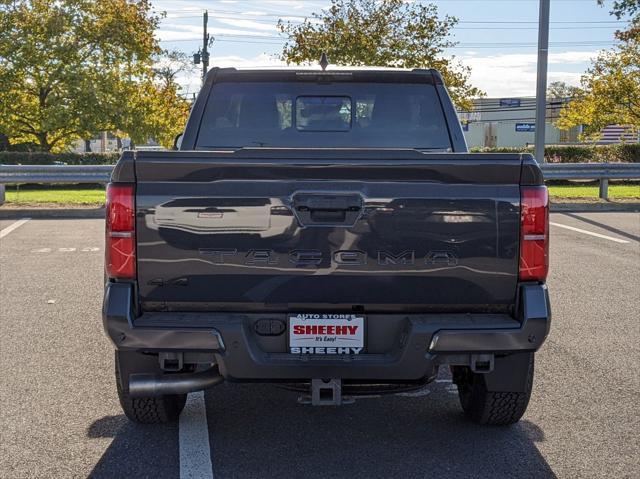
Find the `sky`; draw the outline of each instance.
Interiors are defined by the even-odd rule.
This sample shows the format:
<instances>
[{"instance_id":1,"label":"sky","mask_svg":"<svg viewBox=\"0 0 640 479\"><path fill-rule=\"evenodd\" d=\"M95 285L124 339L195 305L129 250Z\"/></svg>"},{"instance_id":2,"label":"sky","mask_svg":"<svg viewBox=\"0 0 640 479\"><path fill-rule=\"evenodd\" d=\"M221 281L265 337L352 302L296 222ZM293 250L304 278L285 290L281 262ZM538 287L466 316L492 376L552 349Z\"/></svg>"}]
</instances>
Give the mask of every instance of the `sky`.
<instances>
[{"instance_id":1,"label":"sky","mask_svg":"<svg viewBox=\"0 0 640 479\"><path fill-rule=\"evenodd\" d=\"M278 19L298 23L329 5L330 0L152 0L155 11L167 13L156 34L163 48L182 51L190 55L196 52L202 43L202 13L207 9L209 14L208 29L213 38L210 65L223 67L272 66L282 64L278 57L286 39L275 29ZM435 3L441 15L453 15L460 21L452 32L451 39L459 44L445 51L444 56L455 58L472 69L471 83L485 92L490 97L534 96L536 79L538 0L412 0L422 3ZM607 0L602 8L595 0L551 0L551 19L548 81L563 81L578 86L580 77L600 50L613 48L615 30L625 27L626 22L610 15L612 0ZM197 92L200 86L199 71L179 77L185 95Z\"/></svg>"}]
</instances>

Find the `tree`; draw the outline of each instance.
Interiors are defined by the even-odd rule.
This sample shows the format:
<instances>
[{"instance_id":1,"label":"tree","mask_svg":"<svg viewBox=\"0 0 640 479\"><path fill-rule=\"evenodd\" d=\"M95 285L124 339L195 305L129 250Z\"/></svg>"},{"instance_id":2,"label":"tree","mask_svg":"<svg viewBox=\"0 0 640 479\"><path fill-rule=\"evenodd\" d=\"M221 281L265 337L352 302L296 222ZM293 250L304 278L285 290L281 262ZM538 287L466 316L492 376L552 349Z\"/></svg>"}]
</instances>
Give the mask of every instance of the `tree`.
<instances>
[{"instance_id":1,"label":"tree","mask_svg":"<svg viewBox=\"0 0 640 479\"><path fill-rule=\"evenodd\" d=\"M154 57L153 74L146 77L136 84L128 96L128 114L124 115L120 128L128 134L135 143L142 143L152 138L165 147L172 146L176 135L183 131L190 108L190 103L179 94L181 88L177 82L178 74L191 72L194 68L189 58L184 53L175 51L163 51Z\"/></svg>"},{"instance_id":2,"label":"tree","mask_svg":"<svg viewBox=\"0 0 640 479\"><path fill-rule=\"evenodd\" d=\"M619 19L628 14L633 15L636 13L640 12L640 0L615 0L612 9L611 14L616 16ZM605 4L605 0L598 0L598 4L603 5Z\"/></svg>"},{"instance_id":3,"label":"tree","mask_svg":"<svg viewBox=\"0 0 640 479\"><path fill-rule=\"evenodd\" d=\"M597 136L604 127L611 124L625 125L631 130L639 131L640 127L640 38L637 33L637 25L639 24L640 8L637 1L615 1L613 14L617 16L631 13L635 15L629 29L623 32L617 32L616 36L621 40L621 44L609 51L601 52L581 79L582 94L561 111L560 117L556 124L559 128L564 129L582 125L585 136Z\"/></svg>"},{"instance_id":4,"label":"tree","mask_svg":"<svg viewBox=\"0 0 640 479\"><path fill-rule=\"evenodd\" d=\"M124 0L15 0L0 3L0 129L14 143L34 141L45 151L59 151L65 149L74 139L92 136L103 130L120 131L140 139L144 135L165 137L163 127L178 131L186 116L186 109L170 108L175 116L167 124L159 125L140 105L159 107L169 102L172 108L180 104L180 97L168 98L171 89L156 87L157 79L152 67L154 59L161 51L153 34L161 18L153 12L149 0L130 1Z\"/></svg>"},{"instance_id":5,"label":"tree","mask_svg":"<svg viewBox=\"0 0 640 479\"><path fill-rule=\"evenodd\" d=\"M400 0L331 0L331 5L320 13L315 13L301 24L279 21L278 29L289 37L280 58L289 63L317 62L324 51L332 64L362 66L387 66L407 68L435 68L442 73L454 101L458 107L468 110L472 109L472 98L485 95L482 91L469 84L470 69L461 65L453 56L443 56L444 50L456 44L449 39L450 31L458 22L457 18L446 15L440 19L436 5Z\"/></svg>"},{"instance_id":6,"label":"tree","mask_svg":"<svg viewBox=\"0 0 640 479\"><path fill-rule=\"evenodd\" d=\"M157 57L153 68L156 78L166 86L173 84L177 84L176 79L181 74L189 74L194 72L195 66L191 57L180 51L171 51L165 50Z\"/></svg>"},{"instance_id":7,"label":"tree","mask_svg":"<svg viewBox=\"0 0 640 479\"><path fill-rule=\"evenodd\" d=\"M546 95L549 100L565 100L571 98L577 97L581 95L581 91L579 87L572 86L562 81L554 81L549 84L547 89L547 93Z\"/></svg>"},{"instance_id":8,"label":"tree","mask_svg":"<svg viewBox=\"0 0 640 479\"><path fill-rule=\"evenodd\" d=\"M640 34L640 0L614 0L613 7L610 13L618 19L620 19L628 15L632 16L629 28L626 30L616 32L616 37L621 40L625 41L634 38L638 41ZM605 0L598 0L598 4L603 5L605 4Z\"/></svg>"},{"instance_id":9,"label":"tree","mask_svg":"<svg viewBox=\"0 0 640 479\"><path fill-rule=\"evenodd\" d=\"M126 111L121 115L119 130L126 133L136 144L144 143L151 137L164 147L172 147L175 136L182 131L189 113L189 102L178 95L179 85L173 81L158 81L153 77L138 83L131 91L126 94L127 100Z\"/></svg>"}]
</instances>

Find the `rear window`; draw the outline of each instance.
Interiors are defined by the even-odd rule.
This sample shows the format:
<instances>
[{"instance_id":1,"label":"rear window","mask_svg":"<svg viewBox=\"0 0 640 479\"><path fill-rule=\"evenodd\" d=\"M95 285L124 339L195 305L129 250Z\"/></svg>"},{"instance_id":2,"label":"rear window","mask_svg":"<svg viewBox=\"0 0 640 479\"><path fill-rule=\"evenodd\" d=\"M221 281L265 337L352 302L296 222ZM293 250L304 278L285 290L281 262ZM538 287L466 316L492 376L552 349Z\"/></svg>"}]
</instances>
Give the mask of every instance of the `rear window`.
<instances>
[{"instance_id":1,"label":"rear window","mask_svg":"<svg viewBox=\"0 0 640 479\"><path fill-rule=\"evenodd\" d=\"M301 82L239 82L215 84L209 97L197 141L197 148L283 147L304 148L330 147L448 149L451 145L442 109L434 86L428 84L374 83L346 83L320 84Z\"/></svg>"},{"instance_id":2,"label":"rear window","mask_svg":"<svg viewBox=\"0 0 640 479\"><path fill-rule=\"evenodd\" d=\"M351 127L352 116L351 111L351 98L347 97L315 96L301 96L296 99L296 108L295 121L296 129L302 131L322 131L326 132L335 131L349 131Z\"/></svg>"}]
</instances>

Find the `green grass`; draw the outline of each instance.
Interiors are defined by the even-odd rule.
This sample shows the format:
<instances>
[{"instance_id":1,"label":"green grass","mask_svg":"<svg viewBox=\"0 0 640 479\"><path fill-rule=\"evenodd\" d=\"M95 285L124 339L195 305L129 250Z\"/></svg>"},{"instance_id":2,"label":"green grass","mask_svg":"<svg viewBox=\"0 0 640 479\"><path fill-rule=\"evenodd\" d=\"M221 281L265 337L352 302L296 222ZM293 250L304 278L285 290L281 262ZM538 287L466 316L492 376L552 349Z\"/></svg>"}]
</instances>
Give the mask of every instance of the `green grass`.
<instances>
[{"instance_id":1,"label":"green grass","mask_svg":"<svg viewBox=\"0 0 640 479\"><path fill-rule=\"evenodd\" d=\"M550 196L560 198L597 198L599 193L599 188L597 184L593 185L590 184L586 185L550 185L549 190ZM613 185L609 184L609 198L614 199L640 199L640 184L621 184Z\"/></svg>"},{"instance_id":2,"label":"green grass","mask_svg":"<svg viewBox=\"0 0 640 479\"><path fill-rule=\"evenodd\" d=\"M105 193L104 188L63 187L43 189L37 188L18 188L14 187L7 187L6 196L6 203L16 205L42 205L46 204L61 205L71 205L102 206L105 201Z\"/></svg>"},{"instance_id":3,"label":"green grass","mask_svg":"<svg viewBox=\"0 0 640 479\"><path fill-rule=\"evenodd\" d=\"M18 188L8 185L6 193L6 203L18 206L47 205L102 206L105 200L105 193L103 188L98 186L82 187L77 185L52 187L46 186L29 185ZM568 198L573 199L598 197L598 184L576 184L560 185L554 184L549 186L551 198ZM613 184L609 186L609 195L611 199L640 199L640 183L626 183L624 184Z\"/></svg>"}]
</instances>

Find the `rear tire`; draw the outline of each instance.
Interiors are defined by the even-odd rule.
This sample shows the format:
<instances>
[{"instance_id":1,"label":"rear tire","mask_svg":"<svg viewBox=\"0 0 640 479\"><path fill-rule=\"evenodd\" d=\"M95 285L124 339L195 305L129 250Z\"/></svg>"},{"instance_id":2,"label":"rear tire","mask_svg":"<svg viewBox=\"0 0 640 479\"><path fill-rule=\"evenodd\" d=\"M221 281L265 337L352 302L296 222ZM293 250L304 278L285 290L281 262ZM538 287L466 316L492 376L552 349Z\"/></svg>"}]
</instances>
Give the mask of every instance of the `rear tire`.
<instances>
[{"instance_id":1,"label":"rear tire","mask_svg":"<svg viewBox=\"0 0 640 479\"><path fill-rule=\"evenodd\" d=\"M116 354L115 366L115 370L117 389L119 400L123 411L127 418L134 422L142 424L164 424L177 421L186 404L187 394L175 395L169 395L154 397L132 397L125 388L122 380L120 362L118 354Z\"/></svg>"},{"instance_id":2,"label":"rear tire","mask_svg":"<svg viewBox=\"0 0 640 479\"><path fill-rule=\"evenodd\" d=\"M525 372L526 376L524 391L492 391L488 389L485 374L473 373L469 367L454 367L454 382L458 387L458 392L461 405L466 415L476 423L484 425L509 425L518 422L526 411L531 396L534 372L534 353L529 353L528 366Z\"/></svg>"}]
</instances>

